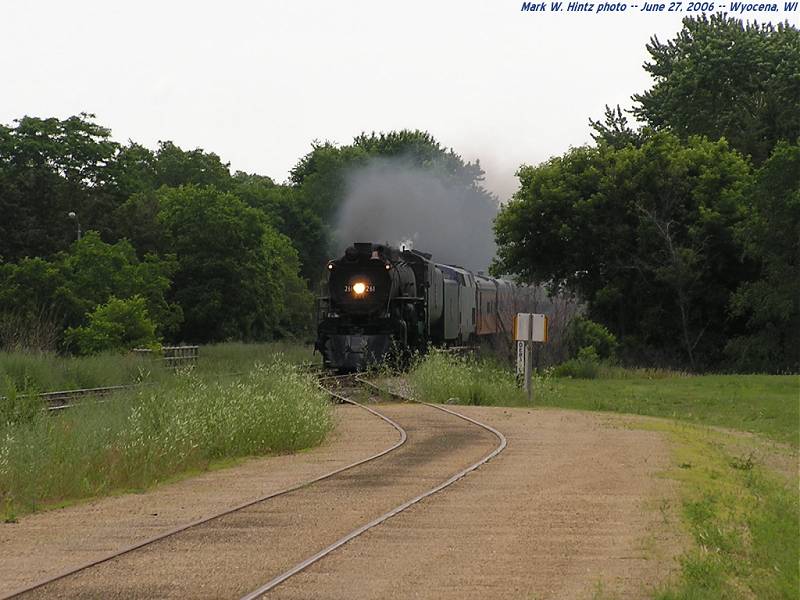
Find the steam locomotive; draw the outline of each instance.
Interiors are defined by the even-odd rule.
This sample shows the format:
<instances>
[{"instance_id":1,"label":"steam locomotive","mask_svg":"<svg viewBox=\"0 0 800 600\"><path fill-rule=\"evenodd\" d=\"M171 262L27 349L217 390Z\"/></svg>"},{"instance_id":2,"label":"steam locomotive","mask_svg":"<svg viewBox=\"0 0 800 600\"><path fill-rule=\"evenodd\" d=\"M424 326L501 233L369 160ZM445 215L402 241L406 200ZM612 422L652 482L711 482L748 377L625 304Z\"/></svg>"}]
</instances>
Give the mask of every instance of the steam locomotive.
<instances>
[{"instance_id":1,"label":"steam locomotive","mask_svg":"<svg viewBox=\"0 0 800 600\"><path fill-rule=\"evenodd\" d=\"M423 352L431 345L461 345L506 335L510 330L520 299L517 286L510 282L473 273L457 266L434 263L431 254L367 242L360 242L348 247L342 257L328 263L328 295L320 299L316 348L322 353L324 366L342 371L355 371L391 356L406 356L416 351Z\"/></svg>"}]
</instances>

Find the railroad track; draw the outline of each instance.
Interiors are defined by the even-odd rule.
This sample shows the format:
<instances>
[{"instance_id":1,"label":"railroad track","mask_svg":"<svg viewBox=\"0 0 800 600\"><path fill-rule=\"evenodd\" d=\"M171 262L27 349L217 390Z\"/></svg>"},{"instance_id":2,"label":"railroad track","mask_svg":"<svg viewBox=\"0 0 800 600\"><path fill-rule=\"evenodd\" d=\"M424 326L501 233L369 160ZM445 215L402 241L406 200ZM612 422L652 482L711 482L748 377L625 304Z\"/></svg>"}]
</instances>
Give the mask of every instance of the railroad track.
<instances>
[{"instance_id":1,"label":"railroad track","mask_svg":"<svg viewBox=\"0 0 800 600\"><path fill-rule=\"evenodd\" d=\"M197 521L173 529L12 593L8 598L66 596L114 596L103 586L132 572L145 572L164 567L163 552L174 561L183 561L196 571L204 543L238 544L256 554L264 547L272 551L269 568L275 574L262 585L243 584L223 591L206 589L199 595L230 596L252 599L263 596L287 580L371 529L451 485L501 452L507 445L502 433L446 407L423 403L416 406L426 412L415 421L397 406L382 406L379 411L354 399L364 387L405 401L410 399L392 393L358 377L319 374L320 385L336 400L369 412L395 429L399 436L392 445L373 455L294 486L255 499ZM320 500L337 503L332 517L344 515L342 526L330 524L313 530L308 540L299 539L273 540L265 546L263 538L286 530L288 539L294 529L304 529L293 524L276 526L269 521L289 516L300 523L319 516ZM495 439L490 452L482 451L477 459L472 451L466 453L470 458L466 467L461 463L454 473L451 468L453 457L428 456L431 447L435 449L439 430L447 430L442 448L449 448L456 440L464 446L477 432ZM169 589L129 587L115 588L117 596L193 596L204 584L190 578ZM381 509L378 516L355 514L359 502L369 506L381 485L402 479L405 483L389 495L392 501L389 510ZM426 481L438 476L438 481L419 490L418 477ZM235 569L242 556L234 557L225 563L228 569ZM286 552L274 551L275 544L286 546ZM353 489L361 493L351 500ZM317 551L307 549L319 543ZM408 445L410 429L413 442ZM404 426L397 421L410 421Z\"/></svg>"}]
</instances>

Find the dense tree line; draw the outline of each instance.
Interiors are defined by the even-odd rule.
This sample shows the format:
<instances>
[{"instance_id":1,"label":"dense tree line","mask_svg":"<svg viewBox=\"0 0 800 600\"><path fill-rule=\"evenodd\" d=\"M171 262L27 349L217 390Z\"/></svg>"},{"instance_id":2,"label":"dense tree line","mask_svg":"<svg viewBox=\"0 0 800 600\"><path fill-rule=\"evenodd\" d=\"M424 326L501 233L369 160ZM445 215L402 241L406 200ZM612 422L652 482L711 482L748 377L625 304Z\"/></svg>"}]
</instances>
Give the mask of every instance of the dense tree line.
<instances>
[{"instance_id":1,"label":"dense tree line","mask_svg":"<svg viewBox=\"0 0 800 600\"><path fill-rule=\"evenodd\" d=\"M0 224L0 344L7 346L42 346L82 352L145 344L154 340L204 342L232 339L260 340L289 335L308 335L313 321L313 295L331 249L332 224L344 198L347 173L375 156L401 155L444 178L460 178L468 186L477 186L483 174L477 165L466 164L424 132L412 131L360 135L348 146L317 142L292 171L290 181L282 185L265 176L231 171L218 155L198 149L188 151L164 141L153 151L133 142L120 144L88 114L64 119L23 117L12 126L0 126L0 203L4 216Z\"/></svg>"},{"instance_id":2,"label":"dense tree line","mask_svg":"<svg viewBox=\"0 0 800 600\"><path fill-rule=\"evenodd\" d=\"M162 142L155 152L134 143L121 145L111 140L110 131L96 124L90 114L62 120L24 117L12 127L0 127L0 197L4 214L0 236L0 332L8 344L21 342L20 329L43 319L63 335L56 336L62 348L91 351L131 342L126 332L100 327L96 310L108 321L111 306L119 319L138 317L145 320L139 341L155 338L203 342L230 339L265 339L308 331L312 300L302 274L300 249L309 241L295 234L291 240L283 232L294 230L288 218L304 210L289 201L269 178L235 173L217 155L199 150L185 151L170 142ZM83 331L92 321L103 333Z\"/></svg>"},{"instance_id":3,"label":"dense tree line","mask_svg":"<svg viewBox=\"0 0 800 600\"><path fill-rule=\"evenodd\" d=\"M721 368L774 371L797 370L800 365L800 126L800 31L788 25L746 25L735 19L719 16L686 19L675 39L663 44L655 37L648 46L651 59L644 67L654 78L653 88L633 96L632 114L642 121L634 128L620 108L607 108L603 121L590 121L596 144L573 149L538 166L522 166L519 173L521 188L495 221L499 250L494 270L576 293L587 302L589 315L618 335L630 360L684 366L693 369Z\"/></svg>"}]
</instances>

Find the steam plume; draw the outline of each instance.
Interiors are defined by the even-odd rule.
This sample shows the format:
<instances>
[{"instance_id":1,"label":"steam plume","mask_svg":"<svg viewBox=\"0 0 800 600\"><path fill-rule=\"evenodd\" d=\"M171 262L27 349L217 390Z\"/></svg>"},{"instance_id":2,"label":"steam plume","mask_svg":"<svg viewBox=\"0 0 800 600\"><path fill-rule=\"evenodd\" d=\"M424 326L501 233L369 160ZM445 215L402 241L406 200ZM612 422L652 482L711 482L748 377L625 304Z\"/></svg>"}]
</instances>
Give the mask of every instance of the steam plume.
<instances>
[{"instance_id":1,"label":"steam plume","mask_svg":"<svg viewBox=\"0 0 800 600\"><path fill-rule=\"evenodd\" d=\"M364 166L352 170L347 177L347 194L337 219L337 242L339 251L356 241L388 242L394 246L411 245L418 250L432 253L436 262L460 265L471 270L486 270L495 252L492 223L497 211L497 200L487 192L451 175L445 175L411 164L410 160L404 157L386 158L373 158Z\"/></svg>"}]
</instances>

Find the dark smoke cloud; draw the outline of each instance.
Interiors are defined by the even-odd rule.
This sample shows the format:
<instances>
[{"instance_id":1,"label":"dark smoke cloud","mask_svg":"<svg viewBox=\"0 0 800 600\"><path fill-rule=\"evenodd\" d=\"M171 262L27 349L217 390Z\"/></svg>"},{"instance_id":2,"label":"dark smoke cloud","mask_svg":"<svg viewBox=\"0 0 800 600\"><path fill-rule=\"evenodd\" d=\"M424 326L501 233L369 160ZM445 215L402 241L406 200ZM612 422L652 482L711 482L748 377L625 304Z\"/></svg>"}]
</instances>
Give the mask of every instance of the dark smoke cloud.
<instances>
[{"instance_id":1,"label":"dark smoke cloud","mask_svg":"<svg viewBox=\"0 0 800 600\"><path fill-rule=\"evenodd\" d=\"M433 254L433 259L437 262L459 265L474 271L487 269L495 252L492 223L497 211L497 200L483 190L470 187L462 182L451 181L432 171L413 165L406 158L374 158L366 165L350 172L347 178L347 195L337 219L337 242L339 251L356 241L388 242L396 246L411 240L415 249Z\"/></svg>"}]
</instances>

